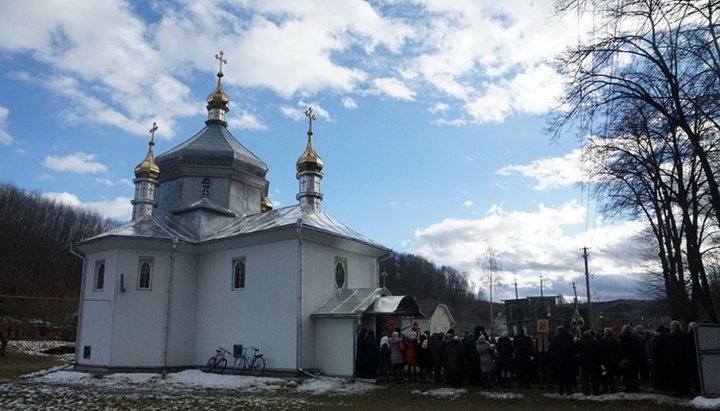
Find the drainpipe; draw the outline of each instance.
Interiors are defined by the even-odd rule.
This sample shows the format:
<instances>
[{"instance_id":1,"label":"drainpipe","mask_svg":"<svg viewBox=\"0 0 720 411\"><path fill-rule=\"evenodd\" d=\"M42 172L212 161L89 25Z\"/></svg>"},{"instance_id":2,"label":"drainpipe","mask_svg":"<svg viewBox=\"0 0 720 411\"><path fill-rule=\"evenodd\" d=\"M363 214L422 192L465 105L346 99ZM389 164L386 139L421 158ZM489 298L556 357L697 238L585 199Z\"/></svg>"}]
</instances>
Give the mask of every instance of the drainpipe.
<instances>
[{"instance_id":1,"label":"drainpipe","mask_svg":"<svg viewBox=\"0 0 720 411\"><path fill-rule=\"evenodd\" d=\"M296 367L300 372L305 372L302 368L302 351L303 347L302 342L302 299L303 295L302 290L302 281L304 258L303 241L301 232L302 226L302 219L298 218L296 225L296 230L298 238L298 260L297 283L297 321L296 325L297 341L296 347L297 353Z\"/></svg>"},{"instance_id":2,"label":"drainpipe","mask_svg":"<svg viewBox=\"0 0 720 411\"><path fill-rule=\"evenodd\" d=\"M80 298L78 310L78 320L76 335L76 341L75 364L76 366L78 363L78 359L81 358L81 347L80 343L81 339L82 321L82 317L84 306L84 296L86 284L86 276L87 260L86 256L82 252L74 250L75 249L70 245L70 253L80 258L83 262L81 279Z\"/></svg>"},{"instance_id":3,"label":"drainpipe","mask_svg":"<svg viewBox=\"0 0 720 411\"><path fill-rule=\"evenodd\" d=\"M166 307L165 318L164 337L163 361L162 378L165 379L167 374L168 360L168 351L170 335L171 312L173 276L174 270L174 254L177 248L178 238L174 237L173 239L171 252L168 258L168 271Z\"/></svg>"}]
</instances>

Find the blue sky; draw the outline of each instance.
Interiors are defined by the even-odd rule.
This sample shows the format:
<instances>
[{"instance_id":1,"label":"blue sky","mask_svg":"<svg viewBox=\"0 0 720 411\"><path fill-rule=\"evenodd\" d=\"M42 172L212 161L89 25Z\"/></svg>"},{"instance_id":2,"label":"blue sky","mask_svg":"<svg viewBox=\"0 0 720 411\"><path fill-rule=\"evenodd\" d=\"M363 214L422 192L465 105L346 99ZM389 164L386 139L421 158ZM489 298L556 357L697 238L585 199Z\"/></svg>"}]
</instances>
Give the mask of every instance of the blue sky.
<instances>
[{"instance_id":1,"label":"blue sky","mask_svg":"<svg viewBox=\"0 0 720 411\"><path fill-rule=\"evenodd\" d=\"M610 299L637 296L638 273L643 271L636 236L643 224L631 221L606 221L595 213L583 188L578 136L569 132L554 143L544 131L546 115L555 108L564 80L551 66L552 57L588 34L588 21L552 17L552 1L339 0L335 1L120 1L5 0L0 5L0 169L1 181L124 221L130 219L133 167L144 158L151 123L158 122L156 154L170 149L202 129L206 117L205 98L214 87L218 50L226 54L224 87L231 100L228 126L237 139L269 165L270 197L277 207L294 204L298 187L293 166L304 148L307 123L303 113L311 105L318 117L314 126L316 150L325 161L323 209L349 226L398 251L411 252L464 271L482 287L477 261L490 245L500 252L503 281L510 283L517 279L520 295L538 295L539 275L545 277L546 293L572 294L570 281L579 281L578 292L585 295L581 247L590 247L595 299ZM500 298L510 298L510 288L499 291Z\"/></svg>"}]
</instances>

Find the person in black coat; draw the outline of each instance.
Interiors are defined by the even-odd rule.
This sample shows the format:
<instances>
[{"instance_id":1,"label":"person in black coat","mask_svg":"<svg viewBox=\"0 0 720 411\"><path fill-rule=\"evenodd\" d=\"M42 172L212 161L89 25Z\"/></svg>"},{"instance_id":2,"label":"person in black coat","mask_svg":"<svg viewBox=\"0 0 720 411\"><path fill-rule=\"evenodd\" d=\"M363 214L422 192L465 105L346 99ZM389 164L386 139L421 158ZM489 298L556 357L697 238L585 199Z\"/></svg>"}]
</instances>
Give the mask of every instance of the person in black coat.
<instances>
[{"instance_id":1,"label":"person in black coat","mask_svg":"<svg viewBox=\"0 0 720 411\"><path fill-rule=\"evenodd\" d=\"M518 385L520 388L530 389L530 378L532 366L532 362L534 355L534 348L532 340L520 329L518 334L513 340L515 367Z\"/></svg>"},{"instance_id":2,"label":"person in black coat","mask_svg":"<svg viewBox=\"0 0 720 411\"><path fill-rule=\"evenodd\" d=\"M373 379L377 377L377 371L380 364L380 350L375 335L374 331L370 330L367 335L366 339L365 350L366 350L365 359L366 363L364 369L366 378L373 378Z\"/></svg>"},{"instance_id":3,"label":"person in black coat","mask_svg":"<svg viewBox=\"0 0 720 411\"><path fill-rule=\"evenodd\" d=\"M640 353L640 342L638 338L633 332L630 326L626 324L622 328L620 339L620 346L621 360L620 364L623 381L625 385L625 391L633 393L639 392L639 381Z\"/></svg>"},{"instance_id":4,"label":"person in black coat","mask_svg":"<svg viewBox=\"0 0 720 411\"><path fill-rule=\"evenodd\" d=\"M690 394L690 385L688 369L688 340L686 334L682 328L681 324L677 321L672 321L670 325L670 333L668 337L668 341L669 365L672 378L672 387L678 396L686 396Z\"/></svg>"},{"instance_id":5,"label":"person in black coat","mask_svg":"<svg viewBox=\"0 0 720 411\"><path fill-rule=\"evenodd\" d=\"M601 365L604 369L601 376L602 392L603 394L612 393L612 394L616 393L616 386L619 375L621 358L620 355L619 343L614 333L609 327L604 330L604 334L600 342L600 349Z\"/></svg>"},{"instance_id":6,"label":"person in black coat","mask_svg":"<svg viewBox=\"0 0 720 411\"><path fill-rule=\"evenodd\" d=\"M455 388L458 388L462 386L464 366L463 345L459 338L456 336L452 336L447 342L445 346L444 357L444 364L446 375L446 380L447 384Z\"/></svg>"},{"instance_id":7,"label":"person in black coat","mask_svg":"<svg viewBox=\"0 0 720 411\"><path fill-rule=\"evenodd\" d=\"M657 333L652 340L651 350L652 370L654 388L658 390L669 390L671 387L671 377L669 363L668 341L669 335L669 330L662 325L657 328Z\"/></svg>"},{"instance_id":8,"label":"person in black coat","mask_svg":"<svg viewBox=\"0 0 720 411\"><path fill-rule=\"evenodd\" d=\"M431 361L433 373L434 382L438 383L442 382L442 378L444 361L445 342L443 339L443 333L434 333L430 338L430 351Z\"/></svg>"},{"instance_id":9,"label":"person in black coat","mask_svg":"<svg viewBox=\"0 0 720 411\"><path fill-rule=\"evenodd\" d=\"M553 339L550 345L551 361L552 361L555 379L558 385L558 391L560 395L572 394L572 386L575 381L575 358L576 348L571 335L567 331L563 326L556 327L556 335Z\"/></svg>"},{"instance_id":10,"label":"person in black coat","mask_svg":"<svg viewBox=\"0 0 720 411\"><path fill-rule=\"evenodd\" d=\"M514 365L513 352L513 344L511 339L506 334L497 339L496 347L498 355L498 359L497 366L499 374L499 380L502 388L511 388Z\"/></svg>"},{"instance_id":11,"label":"person in black coat","mask_svg":"<svg viewBox=\"0 0 720 411\"><path fill-rule=\"evenodd\" d=\"M365 346L367 341L366 340L367 330L363 328L359 333L357 338L356 351L355 376L361 378L366 377L366 373L365 369L366 365L366 358L365 358L367 350Z\"/></svg>"},{"instance_id":12,"label":"person in black coat","mask_svg":"<svg viewBox=\"0 0 720 411\"><path fill-rule=\"evenodd\" d=\"M582 388L585 395L599 395L599 379L601 372L601 349L599 341L595 338L593 330L589 330L582 334L581 339L577 342L580 364Z\"/></svg>"}]
</instances>

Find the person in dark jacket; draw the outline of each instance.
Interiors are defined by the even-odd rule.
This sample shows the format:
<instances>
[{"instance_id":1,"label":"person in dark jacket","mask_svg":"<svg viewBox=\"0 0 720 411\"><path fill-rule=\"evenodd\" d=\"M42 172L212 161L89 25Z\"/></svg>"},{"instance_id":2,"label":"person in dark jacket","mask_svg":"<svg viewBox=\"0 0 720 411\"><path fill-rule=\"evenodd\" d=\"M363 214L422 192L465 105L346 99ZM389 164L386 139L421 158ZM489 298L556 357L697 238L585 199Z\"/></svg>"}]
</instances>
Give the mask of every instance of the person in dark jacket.
<instances>
[{"instance_id":1,"label":"person in dark jacket","mask_svg":"<svg viewBox=\"0 0 720 411\"><path fill-rule=\"evenodd\" d=\"M387 336L383 336L380 341L380 357L381 373L382 377L387 379L391 375L392 369L390 348L389 343L389 339Z\"/></svg>"},{"instance_id":2,"label":"person in dark jacket","mask_svg":"<svg viewBox=\"0 0 720 411\"><path fill-rule=\"evenodd\" d=\"M365 367L367 362L365 357L367 350L365 345L367 341L366 336L367 334L367 330L363 328L360 331L357 338L356 347L356 355L355 372L355 376L361 378L366 378L366 372Z\"/></svg>"},{"instance_id":3,"label":"person in dark jacket","mask_svg":"<svg viewBox=\"0 0 720 411\"><path fill-rule=\"evenodd\" d=\"M462 386L464 366L463 348L463 344L457 336L452 336L447 342L445 346L444 357L444 365L446 376L446 383L451 386L457 388Z\"/></svg>"},{"instance_id":4,"label":"person in dark jacket","mask_svg":"<svg viewBox=\"0 0 720 411\"><path fill-rule=\"evenodd\" d=\"M563 326L556 327L556 335L553 339L550 345L551 360L553 365L554 374L554 378L558 385L558 391L560 395L572 394L572 386L575 381L575 356L576 350L572 337Z\"/></svg>"},{"instance_id":5,"label":"person in dark jacket","mask_svg":"<svg viewBox=\"0 0 720 411\"><path fill-rule=\"evenodd\" d=\"M480 327L476 327L474 333L470 333L466 335L463 341L463 354L465 361L466 368L465 371L471 385L477 387L480 383L481 375L480 362L480 358L476 348L477 337L480 331Z\"/></svg>"},{"instance_id":6,"label":"person in dark jacket","mask_svg":"<svg viewBox=\"0 0 720 411\"><path fill-rule=\"evenodd\" d=\"M688 362L688 372L690 379L690 386L695 395L701 395L701 388L699 374L695 336L697 324L696 322L690 322L688 325L687 337L688 357L687 364Z\"/></svg>"},{"instance_id":7,"label":"person in dark jacket","mask_svg":"<svg viewBox=\"0 0 720 411\"><path fill-rule=\"evenodd\" d=\"M518 334L513 340L514 356L514 364L516 372L518 387L528 389L530 388L530 378L532 366L532 362L534 357L534 345L531 339L524 332L521 327Z\"/></svg>"},{"instance_id":8,"label":"person in dark jacket","mask_svg":"<svg viewBox=\"0 0 720 411\"><path fill-rule=\"evenodd\" d=\"M606 328L602 338L600 341L600 347L601 367L605 369L601 373L602 394L612 393L616 393L616 386L620 368L620 353L618 341L614 333L610 328Z\"/></svg>"},{"instance_id":9,"label":"person in dark jacket","mask_svg":"<svg viewBox=\"0 0 720 411\"><path fill-rule=\"evenodd\" d=\"M511 339L506 335L502 335L497 341L496 348L498 355L498 361L497 366L499 373L499 381L502 388L512 388L512 381L514 365L513 354L513 344Z\"/></svg>"},{"instance_id":10,"label":"person in dark jacket","mask_svg":"<svg viewBox=\"0 0 720 411\"><path fill-rule=\"evenodd\" d=\"M690 386L688 368L688 340L686 334L682 328L681 324L677 321L672 321L670 325L670 333L668 337L668 347L670 372L672 376L672 387L678 396L686 396L690 394Z\"/></svg>"},{"instance_id":11,"label":"person in dark jacket","mask_svg":"<svg viewBox=\"0 0 720 411\"><path fill-rule=\"evenodd\" d=\"M592 330L585 331L580 340L577 342L581 375L582 388L585 395L599 395L599 379L601 371L601 350L599 341L596 339Z\"/></svg>"},{"instance_id":12,"label":"person in dark jacket","mask_svg":"<svg viewBox=\"0 0 720 411\"><path fill-rule=\"evenodd\" d=\"M640 351L640 343L638 338L633 332L630 326L626 324L622 328L620 339L620 348L621 360L620 364L621 368L621 372L626 392L634 393L639 392L639 379Z\"/></svg>"},{"instance_id":13,"label":"person in dark jacket","mask_svg":"<svg viewBox=\"0 0 720 411\"><path fill-rule=\"evenodd\" d=\"M365 365L365 374L367 378L371 378L373 379L377 377L377 371L380 361L380 350L373 330L368 332L366 339L365 348L366 352L365 357L366 364Z\"/></svg>"},{"instance_id":14,"label":"person in dark jacket","mask_svg":"<svg viewBox=\"0 0 720 411\"><path fill-rule=\"evenodd\" d=\"M442 382L444 359L445 344L442 333L434 333L430 338L430 353L433 375L434 382L438 383Z\"/></svg>"},{"instance_id":15,"label":"person in dark jacket","mask_svg":"<svg viewBox=\"0 0 720 411\"><path fill-rule=\"evenodd\" d=\"M668 341L669 331L665 326L662 325L657 328L657 333L652 340L651 352L652 370L654 388L658 390L669 390L671 387L671 377L669 363Z\"/></svg>"}]
</instances>

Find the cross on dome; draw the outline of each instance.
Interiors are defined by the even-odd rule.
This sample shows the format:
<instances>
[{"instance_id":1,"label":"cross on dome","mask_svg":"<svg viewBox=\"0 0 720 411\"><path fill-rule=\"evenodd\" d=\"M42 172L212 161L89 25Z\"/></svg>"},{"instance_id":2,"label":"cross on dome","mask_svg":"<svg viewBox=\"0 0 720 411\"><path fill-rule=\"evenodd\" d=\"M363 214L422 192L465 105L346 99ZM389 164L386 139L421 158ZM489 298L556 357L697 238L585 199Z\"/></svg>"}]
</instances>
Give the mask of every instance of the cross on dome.
<instances>
[{"instance_id":1,"label":"cross on dome","mask_svg":"<svg viewBox=\"0 0 720 411\"><path fill-rule=\"evenodd\" d=\"M153 122L153 126L152 127L149 131L151 135L150 145L154 145L154 135L155 133L158 129L157 123L155 122Z\"/></svg>"},{"instance_id":2,"label":"cross on dome","mask_svg":"<svg viewBox=\"0 0 720 411\"><path fill-rule=\"evenodd\" d=\"M225 60L224 53L222 50L217 54L215 56L215 60L216 58L219 62L219 73L222 73L223 64L227 64L228 62L226 58Z\"/></svg>"},{"instance_id":3,"label":"cross on dome","mask_svg":"<svg viewBox=\"0 0 720 411\"><path fill-rule=\"evenodd\" d=\"M312 134L312 121L317 119L314 113L313 114L313 109L314 108L310 107L305 111L305 117L306 115L309 119L309 125L308 134Z\"/></svg>"}]
</instances>

